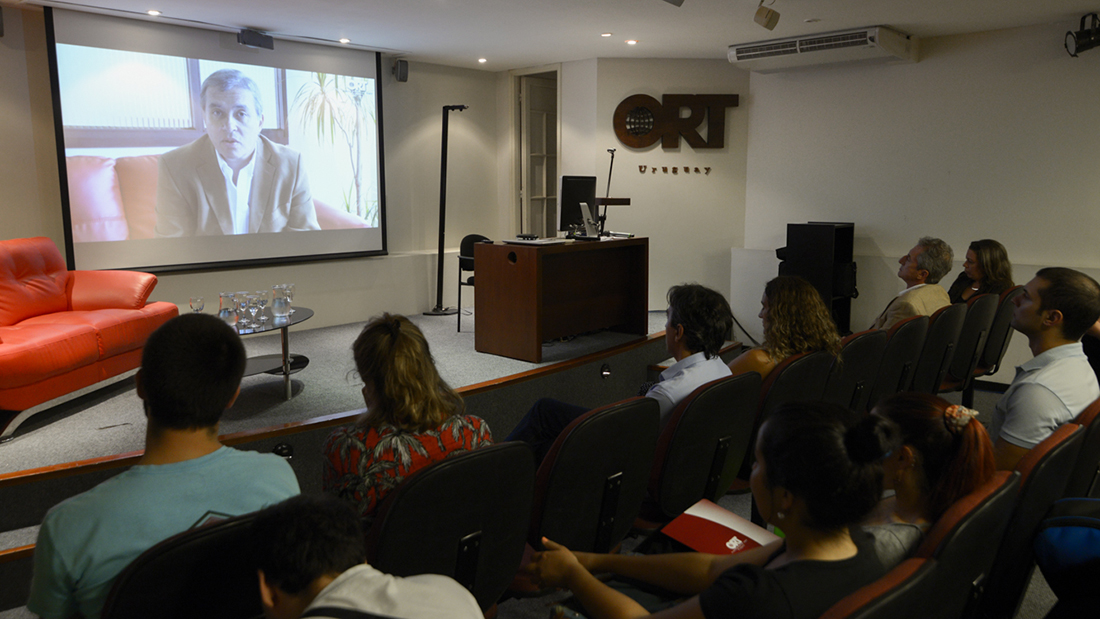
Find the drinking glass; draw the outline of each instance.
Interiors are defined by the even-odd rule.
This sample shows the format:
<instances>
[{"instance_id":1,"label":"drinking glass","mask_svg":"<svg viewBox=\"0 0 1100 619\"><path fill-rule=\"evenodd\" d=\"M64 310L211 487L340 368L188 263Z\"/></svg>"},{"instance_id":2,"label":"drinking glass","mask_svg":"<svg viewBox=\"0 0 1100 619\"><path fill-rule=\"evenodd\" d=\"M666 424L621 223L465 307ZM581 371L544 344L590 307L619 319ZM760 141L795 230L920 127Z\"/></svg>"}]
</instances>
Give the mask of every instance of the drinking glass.
<instances>
[{"instance_id":1,"label":"drinking glass","mask_svg":"<svg viewBox=\"0 0 1100 619\"><path fill-rule=\"evenodd\" d=\"M248 293L243 291L239 291L234 294L234 300L239 318L239 324L246 327L251 326L247 318L247 297Z\"/></svg>"},{"instance_id":2,"label":"drinking glass","mask_svg":"<svg viewBox=\"0 0 1100 619\"><path fill-rule=\"evenodd\" d=\"M246 297L247 308L251 318L250 322L253 327L257 327L261 324L256 319L258 311L260 310L259 296L255 294L248 294Z\"/></svg>"},{"instance_id":3,"label":"drinking glass","mask_svg":"<svg viewBox=\"0 0 1100 619\"><path fill-rule=\"evenodd\" d=\"M295 313L295 311L292 306L294 294L294 284L292 283L282 285L286 288L286 290L288 305L290 308L287 315Z\"/></svg>"},{"instance_id":4,"label":"drinking glass","mask_svg":"<svg viewBox=\"0 0 1100 619\"><path fill-rule=\"evenodd\" d=\"M265 309L268 303L270 295L268 291L264 290L261 290L254 293L258 299L259 313L261 323L269 321L266 314Z\"/></svg>"},{"instance_id":5,"label":"drinking glass","mask_svg":"<svg viewBox=\"0 0 1100 619\"><path fill-rule=\"evenodd\" d=\"M238 320L238 314L233 293L225 292L219 293L219 304L218 317L231 326L235 326Z\"/></svg>"},{"instance_id":6,"label":"drinking glass","mask_svg":"<svg viewBox=\"0 0 1100 619\"><path fill-rule=\"evenodd\" d=\"M189 301L191 310L196 313L200 313L204 308L204 298L200 296L192 296Z\"/></svg>"}]
</instances>

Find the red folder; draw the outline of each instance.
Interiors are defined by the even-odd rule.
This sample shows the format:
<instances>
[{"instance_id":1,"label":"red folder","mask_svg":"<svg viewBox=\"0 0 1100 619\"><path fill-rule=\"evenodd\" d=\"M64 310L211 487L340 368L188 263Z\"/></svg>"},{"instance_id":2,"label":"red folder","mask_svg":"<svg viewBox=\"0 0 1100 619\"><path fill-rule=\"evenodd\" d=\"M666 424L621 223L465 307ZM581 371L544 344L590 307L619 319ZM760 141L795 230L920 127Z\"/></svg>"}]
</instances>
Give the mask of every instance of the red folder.
<instances>
[{"instance_id":1,"label":"red folder","mask_svg":"<svg viewBox=\"0 0 1100 619\"><path fill-rule=\"evenodd\" d=\"M704 498L666 525L660 532L699 552L714 554L733 554L768 544L780 538L767 530L731 512Z\"/></svg>"}]
</instances>

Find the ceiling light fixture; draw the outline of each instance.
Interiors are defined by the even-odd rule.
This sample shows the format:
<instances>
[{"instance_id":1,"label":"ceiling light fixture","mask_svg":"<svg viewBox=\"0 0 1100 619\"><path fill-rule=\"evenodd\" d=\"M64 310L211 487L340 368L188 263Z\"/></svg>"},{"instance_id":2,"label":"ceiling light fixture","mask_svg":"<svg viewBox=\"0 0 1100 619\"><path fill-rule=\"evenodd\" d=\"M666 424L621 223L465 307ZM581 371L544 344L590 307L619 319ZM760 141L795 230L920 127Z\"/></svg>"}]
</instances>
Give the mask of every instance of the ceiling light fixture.
<instances>
[{"instance_id":1,"label":"ceiling light fixture","mask_svg":"<svg viewBox=\"0 0 1100 619\"><path fill-rule=\"evenodd\" d=\"M606 33L602 33L601 36L602 37L608 38L612 36L612 33L608 32Z\"/></svg>"},{"instance_id":2,"label":"ceiling light fixture","mask_svg":"<svg viewBox=\"0 0 1100 619\"><path fill-rule=\"evenodd\" d=\"M162 14L161 11L152 9L147 11L147 14L154 17L158 16Z\"/></svg>"},{"instance_id":3,"label":"ceiling light fixture","mask_svg":"<svg viewBox=\"0 0 1100 619\"><path fill-rule=\"evenodd\" d=\"M754 16L754 21L761 26L769 30L774 30L780 18L780 14L776 11L764 6L764 0L760 0L760 4ZM773 5L775 0L771 0Z\"/></svg>"},{"instance_id":4,"label":"ceiling light fixture","mask_svg":"<svg viewBox=\"0 0 1100 619\"><path fill-rule=\"evenodd\" d=\"M1081 18L1080 26L1080 30L1076 32L1068 31L1065 36L1065 48L1071 57L1077 57L1079 52L1086 51L1100 45L1100 16L1096 13L1087 14ZM1086 29L1086 22L1090 16L1092 19L1091 29Z\"/></svg>"},{"instance_id":5,"label":"ceiling light fixture","mask_svg":"<svg viewBox=\"0 0 1100 619\"><path fill-rule=\"evenodd\" d=\"M479 57L478 62L483 64L487 62L487 59L485 58L480 58Z\"/></svg>"},{"instance_id":6,"label":"ceiling light fixture","mask_svg":"<svg viewBox=\"0 0 1100 619\"><path fill-rule=\"evenodd\" d=\"M338 41L342 44L348 44L351 42L350 39L346 38L342 38Z\"/></svg>"},{"instance_id":7,"label":"ceiling light fixture","mask_svg":"<svg viewBox=\"0 0 1100 619\"><path fill-rule=\"evenodd\" d=\"M626 40L625 43L629 45L635 45L639 42L636 40Z\"/></svg>"}]
</instances>

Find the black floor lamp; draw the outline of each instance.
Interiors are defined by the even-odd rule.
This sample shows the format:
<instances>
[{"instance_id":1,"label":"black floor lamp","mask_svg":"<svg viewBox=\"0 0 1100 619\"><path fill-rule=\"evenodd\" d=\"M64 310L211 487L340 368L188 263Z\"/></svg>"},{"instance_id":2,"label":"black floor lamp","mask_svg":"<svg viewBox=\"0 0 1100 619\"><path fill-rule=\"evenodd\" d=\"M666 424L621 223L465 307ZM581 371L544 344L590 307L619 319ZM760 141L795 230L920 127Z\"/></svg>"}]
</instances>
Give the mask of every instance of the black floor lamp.
<instances>
[{"instance_id":1,"label":"black floor lamp","mask_svg":"<svg viewBox=\"0 0 1100 619\"><path fill-rule=\"evenodd\" d=\"M424 315L437 316L452 315L457 312L459 308L446 308L442 305L443 285L443 270L445 237L446 203L447 160L448 148L448 126L449 112L453 110L462 111L469 107L465 105L449 105L442 108L442 136L439 223L437 267L437 291L436 304L432 310L424 312Z\"/></svg>"}]
</instances>

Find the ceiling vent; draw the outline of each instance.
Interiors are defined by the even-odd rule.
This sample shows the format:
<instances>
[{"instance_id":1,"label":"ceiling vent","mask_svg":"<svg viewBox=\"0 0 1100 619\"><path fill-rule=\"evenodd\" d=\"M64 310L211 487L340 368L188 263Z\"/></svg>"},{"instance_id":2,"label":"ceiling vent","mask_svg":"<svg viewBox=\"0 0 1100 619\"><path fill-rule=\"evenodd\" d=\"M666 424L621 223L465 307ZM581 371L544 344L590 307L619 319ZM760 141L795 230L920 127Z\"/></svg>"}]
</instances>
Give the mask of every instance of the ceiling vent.
<instances>
[{"instance_id":1,"label":"ceiling vent","mask_svg":"<svg viewBox=\"0 0 1100 619\"><path fill-rule=\"evenodd\" d=\"M919 40L883 26L864 28L730 46L728 50L729 61L742 68L762 73L766 73L804 67L846 62L877 60L917 62Z\"/></svg>"}]
</instances>

